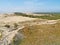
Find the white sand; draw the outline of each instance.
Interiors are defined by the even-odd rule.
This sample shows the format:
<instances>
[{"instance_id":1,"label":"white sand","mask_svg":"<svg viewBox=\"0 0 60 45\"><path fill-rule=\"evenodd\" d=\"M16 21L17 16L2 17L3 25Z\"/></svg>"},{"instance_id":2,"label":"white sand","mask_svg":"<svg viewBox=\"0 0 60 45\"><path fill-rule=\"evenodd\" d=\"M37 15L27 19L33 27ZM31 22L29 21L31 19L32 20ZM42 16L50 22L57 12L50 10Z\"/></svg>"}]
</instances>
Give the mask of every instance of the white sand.
<instances>
[{"instance_id":1,"label":"white sand","mask_svg":"<svg viewBox=\"0 0 60 45\"><path fill-rule=\"evenodd\" d=\"M7 22L5 23L10 22L18 22L27 21L31 20L29 21L34 20L36 19L34 18L32 18L20 16L7 16L9 17L1 18L0 17L0 22Z\"/></svg>"}]
</instances>

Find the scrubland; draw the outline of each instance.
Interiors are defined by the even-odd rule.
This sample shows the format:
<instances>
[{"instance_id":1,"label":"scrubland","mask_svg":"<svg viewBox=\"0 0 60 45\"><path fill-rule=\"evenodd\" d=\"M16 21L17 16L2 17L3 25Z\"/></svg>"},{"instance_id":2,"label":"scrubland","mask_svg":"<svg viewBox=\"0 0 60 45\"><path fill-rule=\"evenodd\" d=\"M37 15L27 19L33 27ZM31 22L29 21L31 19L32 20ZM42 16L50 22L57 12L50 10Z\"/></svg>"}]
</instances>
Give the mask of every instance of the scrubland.
<instances>
[{"instance_id":1,"label":"scrubland","mask_svg":"<svg viewBox=\"0 0 60 45\"><path fill-rule=\"evenodd\" d=\"M3 15L3 16L0 16L0 32L2 33L0 34L0 43L1 45L3 44L3 45L7 43L7 45L60 45L60 15L58 14L58 15L55 14L54 15L48 15L48 16L45 15L45 16L33 16L32 14L30 17L29 15L25 15L25 14L24 15L20 14L20 15L15 14L15 15ZM10 39L6 41L6 39L5 38ZM4 40L2 40L3 38ZM10 42L9 44L8 42ZM1 44L2 41L2 44ZM22 28L22 27L24 27ZM9 41L7 42L7 41ZM7 32L7 33L6 33ZM7 36L8 36L8 37ZM10 37L11 37L11 38Z\"/></svg>"}]
</instances>

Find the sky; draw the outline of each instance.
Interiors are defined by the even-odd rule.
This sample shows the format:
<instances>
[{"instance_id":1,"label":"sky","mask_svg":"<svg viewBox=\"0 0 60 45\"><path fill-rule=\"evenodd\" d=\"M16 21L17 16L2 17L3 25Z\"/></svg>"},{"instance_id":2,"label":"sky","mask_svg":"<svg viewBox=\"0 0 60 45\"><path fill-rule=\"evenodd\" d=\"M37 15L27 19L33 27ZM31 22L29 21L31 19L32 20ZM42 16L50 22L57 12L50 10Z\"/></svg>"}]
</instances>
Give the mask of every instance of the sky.
<instances>
[{"instance_id":1,"label":"sky","mask_svg":"<svg viewBox=\"0 0 60 45\"><path fill-rule=\"evenodd\" d=\"M0 12L60 12L60 0L0 0Z\"/></svg>"}]
</instances>

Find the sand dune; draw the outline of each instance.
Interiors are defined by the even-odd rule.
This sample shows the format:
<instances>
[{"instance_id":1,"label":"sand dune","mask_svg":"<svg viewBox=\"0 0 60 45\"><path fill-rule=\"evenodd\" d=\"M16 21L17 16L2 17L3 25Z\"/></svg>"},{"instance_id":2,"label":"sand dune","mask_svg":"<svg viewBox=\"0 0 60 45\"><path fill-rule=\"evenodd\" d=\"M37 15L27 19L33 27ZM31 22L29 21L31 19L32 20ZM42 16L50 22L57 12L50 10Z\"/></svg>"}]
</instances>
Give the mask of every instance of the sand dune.
<instances>
[{"instance_id":1,"label":"sand dune","mask_svg":"<svg viewBox=\"0 0 60 45\"><path fill-rule=\"evenodd\" d=\"M0 19L0 22L7 22L5 23L10 22L20 22L24 21L35 20L35 18L32 18L20 16L8 16L4 18L3 19L3 15Z\"/></svg>"}]
</instances>

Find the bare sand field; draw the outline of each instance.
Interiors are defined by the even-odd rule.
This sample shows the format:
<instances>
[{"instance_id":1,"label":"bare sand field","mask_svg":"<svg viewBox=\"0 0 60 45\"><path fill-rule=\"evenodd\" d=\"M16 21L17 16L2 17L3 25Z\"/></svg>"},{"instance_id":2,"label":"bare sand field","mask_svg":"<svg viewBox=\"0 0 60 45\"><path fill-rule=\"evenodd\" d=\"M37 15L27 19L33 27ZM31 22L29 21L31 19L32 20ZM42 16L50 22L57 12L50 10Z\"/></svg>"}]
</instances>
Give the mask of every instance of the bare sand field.
<instances>
[{"instance_id":1,"label":"bare sand field","mask_svg":"<svg viewBox=\"0 0 60 45\"><path fill-rule=\"evenodd\" d=\"M35 20L35 18L32 18L20 16L10 16L6 15L5 18L3 14L1 17L0 15L0 22L8 23L9 22L14 23L15 21L15 23L19 22L28 21Z\"/></svg>"}]
</instances>

